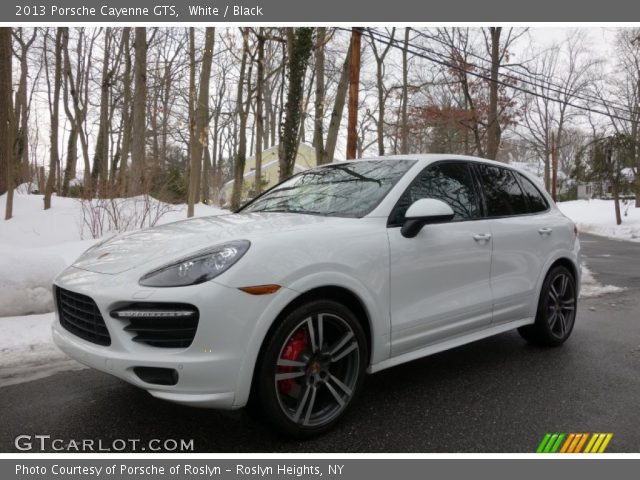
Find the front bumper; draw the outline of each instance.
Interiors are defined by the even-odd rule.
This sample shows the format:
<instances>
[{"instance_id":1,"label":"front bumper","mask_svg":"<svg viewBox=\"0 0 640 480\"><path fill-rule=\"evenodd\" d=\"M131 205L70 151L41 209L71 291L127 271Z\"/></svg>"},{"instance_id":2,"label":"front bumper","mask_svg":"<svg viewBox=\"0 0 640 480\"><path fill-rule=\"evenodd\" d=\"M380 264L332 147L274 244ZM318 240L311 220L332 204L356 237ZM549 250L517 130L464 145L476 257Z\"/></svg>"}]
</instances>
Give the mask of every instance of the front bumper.
<instances>
[{"instance_id":1,"label":"front bumper","mask_svg":"<svg viewBox=\"0 0 640 480\"><path fill-rule=\"evenodd\" d=\"M227 409L233 408L235 394L233 382L225 386L224 375L215 375L225 369L224 360L221 365L216 359L203 355L201 359L193 355L153 355L131 352L132 353L114 351L111 347L102 347L83 340L63 328L58 320L53 325L52 334L55 344L68 356L87 366L115 376L146 390L155 397L187 405ZM179 377L178 384L171 386L148 384L143 381L134 373L133 369L140 366L177 369Z\"/></svg>"},{"instance_id":2,"label":"front bumper","mask_svg":"<svg viewBox=\"0 0 640 480\"><path fill-rule=\"evenodd\" d=\"M56 286L91 297L98 307L111 337L111 346L101 346L85 340L66 330L57 318L52 328L53 339L57 346L72 358L88 366L120 378L147 391L155 397L187 405L226 409L242 407L247 399L255 359L257 355L256 336L261 334L260 323L269 323L275 317L269 318L279 308L273 306L280 300L287 303L290 292L285 289L272 295L256 296L211 281L188 287L166 288L141 288L137 283L137 276L99 274L71 267L55 280ZM180 302L196 306L201 315L193 343L188 348L169 348L155 347L132 341L133 334L124 330L127 321L112 317L110 312L127 304L137 302ZM134 367L154 367L175 369L179 374L176 385L158 385L145 382L134 373Z\"/></svg>"}]
</instances>

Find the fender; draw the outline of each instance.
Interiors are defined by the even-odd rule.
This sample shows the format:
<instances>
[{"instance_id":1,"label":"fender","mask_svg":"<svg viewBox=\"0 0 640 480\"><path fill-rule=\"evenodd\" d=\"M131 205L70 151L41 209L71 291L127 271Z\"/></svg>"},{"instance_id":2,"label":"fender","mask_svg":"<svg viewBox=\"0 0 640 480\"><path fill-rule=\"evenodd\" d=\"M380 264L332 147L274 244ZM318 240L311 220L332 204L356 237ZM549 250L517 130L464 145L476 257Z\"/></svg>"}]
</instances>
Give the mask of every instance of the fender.
<instances>
[{"instance_id":1,"label":"fender","mask_svg":"<svg viewBox=\"0 0 640 480\"><path fill-rule=\"evenodd\" d=\"M240 408L248 402L254 372L261 347L269 330L281 312L293 301L303 293L320 287L333 286L344 288L350 291L359 298L368 315L372 339L371 352L371 365L387 359L390 354L390 319L388 297L388 284L386 288L386 294L380 295L377 300L373 292L358 280L341 272L329 271L323 271L302 277L283 288L276 301L272 302L262 314L256 323L248 343L238 377L233 408Z\"/></svg>"}]
</instances>

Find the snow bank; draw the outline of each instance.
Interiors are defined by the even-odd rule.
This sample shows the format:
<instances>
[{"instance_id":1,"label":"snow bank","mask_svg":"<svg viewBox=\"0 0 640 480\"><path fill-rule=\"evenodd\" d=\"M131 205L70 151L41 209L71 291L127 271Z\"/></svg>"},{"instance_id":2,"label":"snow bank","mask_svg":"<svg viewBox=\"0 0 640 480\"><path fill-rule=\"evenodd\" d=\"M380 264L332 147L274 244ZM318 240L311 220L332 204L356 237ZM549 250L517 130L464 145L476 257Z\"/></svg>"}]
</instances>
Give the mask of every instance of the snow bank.
<instances>
[{"instance_id":1,"label":"snow bank","mask_svg":"<svg viewBox=\"0 0 640 480\"><path fill-rule=\"evenodd\" d=\"M635 201L632 200L621 202L622 224L616 226L614 200L606 200L594 199L592 200L582 200L563 202L557 204L561 211L575 222L581 232L589 233L622 240L640 241L640 209L635 208Z\"/></svg>"},{"instance_id":2,"label":"snow bank","mask_svg":"<svg viewBox=\"0 0 640 480\"><path fill-rule=\"evenodd\" d=\"M50 313L42 315L37 315L0 318L0 328L3 333L0 337L0 387L33 380L45 377L57 372L83 368L84 366L69 358L55 346L51 339L51 325L54 319L54 313Z\"/></svg>"},{"instance_id":3,"label":"snow bank","mask_svg":"<svg viewBox=\"0 0 640 480\"><path fill-rule=\"evenodd\" d=\"M0 220L0 317L51 312L53 308L51 285L56 275L79 257L81 253L97 241L83 224L86 219L86 203L84 213L82 204L78 199L58 197L52 198L52 209L43 211L43 195L28 195L16 193L14 199L13 218L8 221ZM163 213L156 224L168 223L186 218L186 205L168 205L151 198L151 208ZM136 222L130 221L132 214L140 222L143 217L135 212L131 214L131 208L140 210L149 207L149 203L128 199L124 204L121 199L116 199L123 208L125 216L120 217L121 231L135 228ZM216 215L227 212L221 209L204 205L197 205L195 210L196 216ZM5 212L6 194L0 197L0 212ZM112 232L105 230L104 235Z\"/></svg>"},{"instance_id":4,"label":"snow bank","mask_svg":"<svg viewBox=\"0 0 640 480\"><path fill-rule=\"evenodd\" d=\"M53 299L51 291L52 282L55 276L74 261L85 250L99 240L87 240L60 244L49 247L33 248L27 248L0 243L0 317L15 315L26 315L36 313L44 313L53 311Z\"/></svg>"}]
</instances>

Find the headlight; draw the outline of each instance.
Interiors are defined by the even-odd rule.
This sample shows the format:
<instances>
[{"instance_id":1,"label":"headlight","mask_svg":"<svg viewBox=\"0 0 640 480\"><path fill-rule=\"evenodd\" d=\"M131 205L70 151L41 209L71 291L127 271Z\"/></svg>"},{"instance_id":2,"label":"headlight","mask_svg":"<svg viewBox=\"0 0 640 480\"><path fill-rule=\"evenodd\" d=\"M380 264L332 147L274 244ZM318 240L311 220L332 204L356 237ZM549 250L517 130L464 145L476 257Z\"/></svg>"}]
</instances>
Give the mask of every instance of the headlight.
<instances>
[{"instance_id":1,"label":"headlight","mask_svg":"<svg viewBox=\"0 0 640 480\"><path fill-rule=\"evenodd\" d=\"M144 275L138 283L143 286L156 287L174 287L192 285L202 283L216 277L228 269L240 259L249 248L250 244L249 240L237 240L198 252L189 257L168 265Z\"/></svg>"}]
</instances>

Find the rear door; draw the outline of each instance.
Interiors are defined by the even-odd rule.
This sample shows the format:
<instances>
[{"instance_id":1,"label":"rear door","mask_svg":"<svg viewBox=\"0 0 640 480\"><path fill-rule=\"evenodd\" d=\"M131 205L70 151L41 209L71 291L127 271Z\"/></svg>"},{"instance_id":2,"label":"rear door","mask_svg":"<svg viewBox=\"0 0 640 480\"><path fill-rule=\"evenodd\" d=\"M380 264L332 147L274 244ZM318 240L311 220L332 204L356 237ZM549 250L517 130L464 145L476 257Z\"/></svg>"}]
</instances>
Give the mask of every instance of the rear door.
<instances>
[{"instance_id":1,"label":"rear door","mask_svg":"<svg viewBox=\"0 0 640 480\"><path fill-rule=\"evenodd\" d=\"M493 323L498 324L514 321L534 316L537 303L537 284L540 273L551 249L550 239L553 234L553 228L546 213L549 209L549 205L534 185L526 178L514 170L486 164L478 164L476 168L484 195L485 209L493 239L491 286L494 304L493 315Z\"/></svg>"},{"instance_id":2,"label":"rear door","mask_svg":"<svg viewBox=\"0 0 640 480\"><path fill-rule=\"evenodd\" d=\"M468 162L453 161L433 163L422 171L403 194L389 220L390 268L392 335L392 355L396 356L442 340L488 326L491 322L492 304L490 285L491 243L488 221L482 218L478 189ZM403 238L400 229L407 209L413 202L423 198L436 198L449 204L456 214L452 222L426 225L415 238Z\"/></svg>"}]
</instances>

